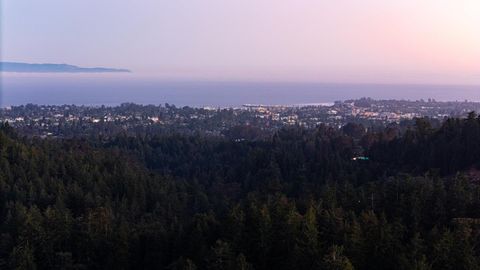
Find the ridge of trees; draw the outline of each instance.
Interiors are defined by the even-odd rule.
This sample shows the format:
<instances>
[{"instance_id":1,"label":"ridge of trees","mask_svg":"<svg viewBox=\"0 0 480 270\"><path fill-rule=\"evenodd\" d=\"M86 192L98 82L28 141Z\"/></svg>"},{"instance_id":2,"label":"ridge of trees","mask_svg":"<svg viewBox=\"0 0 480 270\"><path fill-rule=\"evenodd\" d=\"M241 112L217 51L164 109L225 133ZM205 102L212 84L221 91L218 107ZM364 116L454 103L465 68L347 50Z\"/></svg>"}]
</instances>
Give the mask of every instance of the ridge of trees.
<instances>
[{"instance_id":1,"label":"ridge of trees","mask_svg":"<svg viewBox=\"0 0 480 270\"><path fill-rule=\"evenodd\" d=\"M213 137L164 135L154 136L121 136L93 139L44 140L19 137L7 124L0 127L0 269L478 269L480 262L479 238L480 210L480 186L465 172L477 166L480 159L480 119L473 112L466 119L448 119L439 127L432 127L426 119L417 119L414 127L403 129L393 126L379 132L368 131L360 126L349 126L340 131L323 125L312 131L296 127L281 130L269 139L253 141L237 141ZM361 153L370 157L369 161L353 161L352 157Z\"/></svg>"}]
</instances>

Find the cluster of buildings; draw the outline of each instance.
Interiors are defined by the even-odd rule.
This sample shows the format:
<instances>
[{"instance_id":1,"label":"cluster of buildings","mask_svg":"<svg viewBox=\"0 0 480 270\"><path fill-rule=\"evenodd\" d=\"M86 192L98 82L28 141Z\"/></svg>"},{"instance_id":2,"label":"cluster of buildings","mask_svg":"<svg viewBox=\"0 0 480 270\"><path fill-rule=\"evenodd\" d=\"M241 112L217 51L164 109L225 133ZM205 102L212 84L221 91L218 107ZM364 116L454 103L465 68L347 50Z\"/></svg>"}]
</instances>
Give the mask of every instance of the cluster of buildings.
<instances>
[{"instance_id":1,"label":"cluster of buildings","mask_svg":"<svg viewBox=\"0 0 480 270\"><path fill-rule=\"evenodd\" d=\"M382 124L386 124L394 122L398 123L404 120L409 120L421 117L427 117L433 119L443 119L447 117L462 117L473 111L480 111L480 103L464 101L462 102L438 102L431 99L426 101L422 100L417 101L399 100L375 100L368 98L364 98L356 100L338 101L331 104L309 105L287 106L247 105L244 106L248 111L254 113L256 117L281 122L282 125L297 125L309 127L315 126L319 124L325 124L338 126L342 126L350 122L354 122Z\"/></svg>"},{"instance_id":2,"label":"cluster of buildings","mask_svg":"<svg viewBox=\"0 0 480 270\"><path fill-rule=\"evenodd\" d=\"M307 128L313 128L321 124L340 127L350 122L359 123L366 125L383 125L394 122L399 122L419 117L426 117L434 119L443 119L447 117L462 117L473 111L480 111L480 103L467 101L459 102L438 102L434 100L421 101L393 100L375 100L367 98L354 100L340 101L330 104L281 106L257 105L245 105L239 108L205 108L177 107L168 104L155 106L151 105L124 104L114 107L96 107L69 105L56 106L52 105L26 105L10 107L0 109L0 121L8 123L24 134L34 136L54 136L58 137L67 136L71 133L82 134L104 134L120 132L160 132L165 131L188 132L202 132L219 135L226 131L238 126L250 126L266 131L274 131L285 126L301 126Z\"/></svg>"}]
</instances>

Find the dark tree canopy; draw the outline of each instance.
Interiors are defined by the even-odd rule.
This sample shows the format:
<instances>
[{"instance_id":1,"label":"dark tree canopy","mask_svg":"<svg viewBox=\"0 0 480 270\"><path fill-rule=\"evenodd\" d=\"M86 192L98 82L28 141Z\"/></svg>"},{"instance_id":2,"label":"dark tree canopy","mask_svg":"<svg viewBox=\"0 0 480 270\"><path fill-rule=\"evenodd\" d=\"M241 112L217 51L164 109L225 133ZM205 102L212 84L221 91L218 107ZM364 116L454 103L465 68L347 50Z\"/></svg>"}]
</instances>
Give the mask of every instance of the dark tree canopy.
<instances>
[{"instance_id":1,"label":"dark tree canopy","mask_svg":"<svg viewBox=\"0 0 480 270\"><path fill-rule=\"evenodd\" d=\"M258 269L478 269L480 264L480 172L480 120L474 113L463 119L448 119L439 128L431 126L428 119L417 119L415 125L406 128L390 126L379 132L368 131L361 125L347 125L342 130L324 126L311 130L295 127L280 130L272 136L262 135L260 130L240 126L226 137L175 134L65 139L21 138L9 125L2 125L0 132L0 269ZM242 138L266 138L259 140L237 140L234 132L242 133ZM360 151L369 160L352 160Z\"/></svg>"}]
</instances>

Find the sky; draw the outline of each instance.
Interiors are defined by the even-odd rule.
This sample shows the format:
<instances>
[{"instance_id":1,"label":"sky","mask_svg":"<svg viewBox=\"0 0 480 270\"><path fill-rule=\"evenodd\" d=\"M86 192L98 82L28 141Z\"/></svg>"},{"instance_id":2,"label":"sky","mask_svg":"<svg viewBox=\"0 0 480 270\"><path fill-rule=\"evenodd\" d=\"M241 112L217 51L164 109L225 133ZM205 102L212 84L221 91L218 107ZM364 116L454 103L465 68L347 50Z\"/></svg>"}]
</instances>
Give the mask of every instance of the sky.
<instances>
[{"instance_id":1,"label":"sky","mask_svg":"<svg viewBox=\"0 0 480 270\"><path fill-rule=\"evenodd\" d=\"M163 78L222 80L306 81L335 82L461 84L480 84L480 0L260 0L19 0L1 0L1 60L34 63L65 63L88 67L98 66L131 69L137 76L154 76Z\"/></svg>"}]
</instances>

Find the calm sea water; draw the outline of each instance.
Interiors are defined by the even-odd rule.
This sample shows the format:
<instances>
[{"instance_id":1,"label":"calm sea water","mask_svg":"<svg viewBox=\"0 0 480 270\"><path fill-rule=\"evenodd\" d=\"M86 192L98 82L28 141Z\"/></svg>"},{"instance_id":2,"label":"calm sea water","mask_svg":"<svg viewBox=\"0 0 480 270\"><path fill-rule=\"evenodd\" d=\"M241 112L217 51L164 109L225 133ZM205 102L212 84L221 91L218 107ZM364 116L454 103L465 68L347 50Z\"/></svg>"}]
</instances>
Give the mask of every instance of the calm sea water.
<instances>
[{"instance_id":1,"label":"calm sea water","mask_svg":"<svg viewBox=\"0 0 480 270\"><path fill-rule=\"evenodd\" d=\"M450 101L461 100L480 101L480 86L406 85L342 84L300 83L233 82L177 81L166 81L151 79L104 77L35 76L3 76L1 84L1 106L7 106L31 103L40 104L117 105L126 102L132 102L142 104L162 104L167 103L179 106L194 106L235 107L247 104L291 105L300 104L323 103L355 98L368 97L379 99L406 99L413 100L433 98L440 101Z\"/></svg>"}]
</instances>

